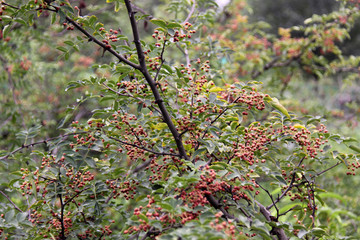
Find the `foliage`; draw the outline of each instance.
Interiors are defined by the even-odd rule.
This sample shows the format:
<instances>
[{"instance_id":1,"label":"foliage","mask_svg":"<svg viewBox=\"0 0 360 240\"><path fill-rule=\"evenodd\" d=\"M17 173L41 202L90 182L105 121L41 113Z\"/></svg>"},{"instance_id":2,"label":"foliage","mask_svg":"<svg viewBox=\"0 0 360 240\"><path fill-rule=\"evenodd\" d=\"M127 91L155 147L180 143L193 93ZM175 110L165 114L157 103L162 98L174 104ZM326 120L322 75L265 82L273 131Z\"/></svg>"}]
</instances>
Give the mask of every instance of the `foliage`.
<instances>
[{"instance_id":1,"label":"foliage","mask_svg":"<svg viewBox=\"0 0 360 240\"><path fill-rule=\"evenodd\" d=\"M25 3L21 1L1 1L1 59L4 70L0 79L9 81L10 92L0 98L5 105L5 118L13 125L8 127L7 139L1 142L5 149L0 156L3 170L12 172L4 175L1 191L2 196L0 226L1 236L8 239L271 239L303 239L343 238L360 235L352 227L350 220L342 223L340 229L336 223L343 213L353 221L360 221L351 211L330 212L326 198L337 199L345 204L350 202L340 196L324 190L318 185L318 178L341 164L348 168L347 175L355 175L360 151L356 145L357 140L330 133L321 117L297 116L283 106L271 84L262 84L256 80L267 78L277 81L295 71L306 71L319 77L340 71L357 69L357 57L344 57L335 42L345 39L358 13L358 6L344 2L340 10L325 16L315 16L307 21L303 37L295 38L291 36L291 29L280 29L278 38L263 31L265 23L247 23L247 16L237 15L235 19L224 19L231 23L232 32L223 32L216 22L216 4L212 1L172 1L166 10L173 19L155 18L128 0L108 0L106 6L95 1L93 9L113 7L118 18L101 20L96 13L82 14L88 9L84 1L79 1L77 7L65 0L44 1L30 0ZM24 87L29 107L21 104L16 90L27 81L29 85ZM57 88L47 96L47 88L60 86L65 80L67 84L65 91L74 95L56 94ZM335 142L354 151L343 153L333 147ZM240 12L247 9L244 1L234 2ZM56 122L59 117L49 116L54 107L63 120ZM336 55L336 60L331 61L324 56L325 52ZM129 21L121 29L114 28L119 22ZM154 31L149 34L145 28L149 23ZM38 112L48 117L53 122L45 121ZM34 86L38 78L43 81ZM138 32L143 23L144 31ZM66 111L63 105L70 105Z\"/></svg>"}]
</instances>

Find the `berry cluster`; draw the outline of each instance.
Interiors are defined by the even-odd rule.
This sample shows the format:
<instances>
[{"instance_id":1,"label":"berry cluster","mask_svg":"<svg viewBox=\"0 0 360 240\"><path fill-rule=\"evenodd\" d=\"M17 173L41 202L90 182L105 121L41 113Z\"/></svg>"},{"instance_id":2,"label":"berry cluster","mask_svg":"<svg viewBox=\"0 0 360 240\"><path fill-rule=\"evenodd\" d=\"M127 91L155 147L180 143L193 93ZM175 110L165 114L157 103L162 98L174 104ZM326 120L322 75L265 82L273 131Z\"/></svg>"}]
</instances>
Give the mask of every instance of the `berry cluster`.
<instances>
[{"instance_id":1,"label":"berry cluster","mask_svg":"<svg viewBox=\"0 0 360 240\"><path fill-rule=\"evenodd\" d=\"M132 199L134 199L134 195L136 194L137 185L139 185L139 182L137 182L134 180L128 181L124 181L122 182L117 179L115 180L106 180L106 184L108 185L111 190L112 188L113 199L117 199L116 198L121 195L127 200Z\"/></svg>"}]
</instances>

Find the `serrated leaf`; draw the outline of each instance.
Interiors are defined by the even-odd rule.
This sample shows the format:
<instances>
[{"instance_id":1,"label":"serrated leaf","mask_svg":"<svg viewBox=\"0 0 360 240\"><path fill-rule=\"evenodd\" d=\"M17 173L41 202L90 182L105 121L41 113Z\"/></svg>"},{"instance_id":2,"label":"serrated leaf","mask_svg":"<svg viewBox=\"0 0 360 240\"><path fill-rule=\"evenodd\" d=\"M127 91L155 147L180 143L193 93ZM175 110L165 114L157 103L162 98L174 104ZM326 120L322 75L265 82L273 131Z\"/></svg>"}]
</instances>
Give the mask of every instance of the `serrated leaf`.
<instances>
[{"instance_id":1,"label":"serrated leaf","mask_svg":"<svg viewBox=\"0 0 360 240\"><path fill-rule=\"evenodd\" d=\"M51 22L52 26L54 23L55 25L56 19L57 14L55 13L51 13Z\"/></svg>"},{"instance_id":2,"label":"serrated leaf","mask_svg":"<svg viewBox=\"0 0 360 240\"><path fill-rule=\"evenodd\" d=\"M123 74L126 73L128 73L131 69L131 67L124 65L117 65L116 67L116 71L117 71Z\"/></svg>"}]
</instances>

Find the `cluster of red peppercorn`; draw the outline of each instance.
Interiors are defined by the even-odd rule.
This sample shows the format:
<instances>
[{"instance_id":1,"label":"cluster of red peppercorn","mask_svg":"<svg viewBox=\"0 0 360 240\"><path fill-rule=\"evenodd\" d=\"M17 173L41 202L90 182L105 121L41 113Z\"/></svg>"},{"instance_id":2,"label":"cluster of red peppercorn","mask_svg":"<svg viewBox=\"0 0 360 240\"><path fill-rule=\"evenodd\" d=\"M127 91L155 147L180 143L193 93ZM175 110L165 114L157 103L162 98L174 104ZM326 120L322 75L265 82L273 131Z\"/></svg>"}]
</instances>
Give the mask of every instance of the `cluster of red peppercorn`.
<instances>
[{"instance_id":1,"label":"cluster of red peppercorn","mask_svg":"<svg viewBox=\"0 0 360 240\"><path fill-rule=\"evenodd\" d=\"M182 30L175 30L173 34L166 32L160 31L157 29L154 30L154 34L151 36L158 41L166 41L170 40L174 42L179 42L185 39L190 39L192 34L196 33L196 30L191 30L192 24L187 22L186 22L183 27L183 28L186 32L187 33L182 33ZM155 46L160 47L161 45L161 43L157 42L155 45Z\"/></svg>"},{"instance_id":2,"label":"cluster of red peppercorn","mask_svg":"<svg viewBox=\"0 0 360 240\"><path fill-rule=\"evenodd\" d=\"M108 185L111 190L112 188L113 199L116 199L119 195L124 196L124 197L126 200L133 199L136 192L137 186L139 183L134 180L128 181L123 181L123 182L117 179L113 180L107 180L106 183Z\"/></svg>"},{"instance_id":3,"label":"cluster of red peppercorn","mask_svg":"<svg viewBox=\"0 0 360 240\"><path fill-rule=\"evenodd\" d=\"M236 227L235 226L232 222L228 221L224 221L221 217L223 214L224 213L220 212L216 214L215 215L216 219L214 221L210 222L210 226L219 232L221 231L223 232L231 238L231 240L235 240L236 239L235 235L236 231Z\"/></svg>"},{"instance_id":4,"label":"cluster of red peppercorn","mask_svg":"<svg viewBox=\"0 0 360 240\"><path fill-rule=\"evenodd\" d=\"M122 35L118 33L120 32L117 30L110 29L109 31L106 31L104 27L100 27L99 30L99 31L101 34L105 34L105 39L102 40L103 43L106 44L106 48L111 48L110 42L117 42Z\"/></svg>"},{"instance_id":5,"label":"cluster of red peppercorn","mask_svg":"<svg viewBox=\"0 0 360 240\"><path fill-rule=\"evenodd\" d=\"M61 169L61 185L63 184L66 178L66 183L63 187L64 194L62 194L63 200L62 204L69 204L70 201L78 206L82 203L77 201L77 196L84 190L86 185L90 183L96 176L89 171L75 171L73 167L69 167L65 162L66 154L64 154L58 158L51 155L44 156L41 160L41 167L32 172L28 169L21 168L23 182L21 183L20 188L23 192L23 195L33 196L35 198L41 198L43 204L47 204L47 194L52 190L48 190L49 186L53 190L54 185L58 185L60 180L47 176L47 172L49 168L56 168ZM33 209L29 216L29 220L31 223L40 225L44 224L47 226L46 233L37 233L45 238L48 237L48 232L59 232L59 230L64 228L66 235L68 233L73 224L73 222L70 211L61 217L59 213L54 210L49 210L53 218L49 220L49 216L45 216L40 212Z\"/></svg>"},{"instance_id":6,"label":"cluster of red peppercorn","mask_svg":"<svg viewBox=\"0 0 360 240\"><path fill-rule=\"evenodd\" d=\"M242 199L249 201L250 199L244 191L246 190L253 191L255 190L252 185L236 186L232 186L225 181L218 181L216 172L208 166L204 166L206 167L202 170L206 172L200 176L201 180L195 184L191 184L186 190L177 188L174 190L178 192L180 197L186 204L192 208L199 206L204 206L209 204L206 195L215 195L218 193L228 193L231 195L231 199L235 201ZM222 203L226 203L227 201L225 198ZM225 210L229 207L225 206ZM259 187L256 183L257 189ZM242 181L246 180L242 178Z\"/></svg>"},{"instance_id":7,"label":"cluster of red peppercorn","mask_svg":"<svg viewBox=\"0 0 360 240\"><path fill-rule=\"evenodd\" d=\"M141 232L141 231L145 232L149 230L151 226L148 222L144 220L142 216L139 216L144 214L149 220L158 220L162 223L162 227L164 228L170 225L172 225L179 221L183 224L187 222L195 219L199 216L199 212L185 211L178 215L170 214L166 212L163 212L161 207L156 207L155 203L154 198L149 195L146 197L149 199L148 203L145 207L141 206L134 209L134 215L138 217L140 224L137 226L131 226L123 232L126 234L130 234L136 232Z\"/></svg>"}]
</instances>

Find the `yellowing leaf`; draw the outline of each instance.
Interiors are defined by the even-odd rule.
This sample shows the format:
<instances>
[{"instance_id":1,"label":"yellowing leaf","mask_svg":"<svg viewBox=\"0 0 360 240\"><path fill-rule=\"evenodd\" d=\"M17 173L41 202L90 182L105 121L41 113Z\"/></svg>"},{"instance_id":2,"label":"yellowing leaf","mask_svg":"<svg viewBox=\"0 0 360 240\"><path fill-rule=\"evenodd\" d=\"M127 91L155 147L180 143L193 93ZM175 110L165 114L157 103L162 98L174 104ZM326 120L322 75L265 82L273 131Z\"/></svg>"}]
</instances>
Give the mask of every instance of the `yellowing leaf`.
<instances>
[{"instance_id":1,"label":"yellowing leaf","mask_svg":"<svg viewBox=\"0 0 360 240\"><path fill-rule=\"evenodd\" d=\"M151 126L155 129L158 130L162 130L166 128L167 128L167 124L165 123L158 123L158 124Z\"/></svg>"},{"instance_id":2,"label":"yellowing leaf","mask_svg":"<svg viewBox=\"0 0 360 240\"><path fill-rule=\"evenodd\" d=\"M286 108L281 104L277 98L272 98L272 101L270 103L272 106L273 107L278 110L290 119L290 116Z\"/></svg>"},{"instance_id":3,"label":"yellowing leaf","mask_svg":"<svg viewBox=\"0 0 360 240\"><path fill-rule=\"evenodd\" d=\"M298 124L294 124L296 125L293 125L293 127L299 129L299 128L304 129L306 129L306 127L302 125Z\"/></svg>"},{"instance_id":4,"label":"yellowing leaf","mask_svg":"<svg viewBox=\"0 0 360 240\"><path fill-rule=\"evenodd\" d=\"M285 38L290 38L291 34L290 36L290 29L282 28L280 27L278 30L279 35Z\"/></svg>"},{"instance_id":5,"label":"yellowing leaf","mask_svg":"<svg viewBox=\"0 0 360 240\"><path fill-rule=\"evenodd\" d=\"M213 87L208 91L211 92L216 92L223 91L223 89L219 87L213 86L215 87Z\"/></svg>"}]
</instances>

